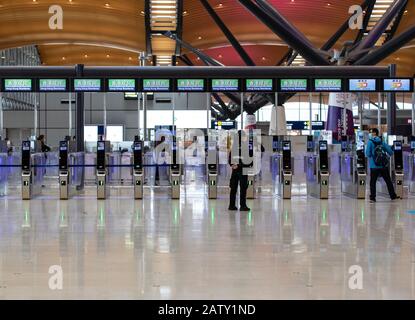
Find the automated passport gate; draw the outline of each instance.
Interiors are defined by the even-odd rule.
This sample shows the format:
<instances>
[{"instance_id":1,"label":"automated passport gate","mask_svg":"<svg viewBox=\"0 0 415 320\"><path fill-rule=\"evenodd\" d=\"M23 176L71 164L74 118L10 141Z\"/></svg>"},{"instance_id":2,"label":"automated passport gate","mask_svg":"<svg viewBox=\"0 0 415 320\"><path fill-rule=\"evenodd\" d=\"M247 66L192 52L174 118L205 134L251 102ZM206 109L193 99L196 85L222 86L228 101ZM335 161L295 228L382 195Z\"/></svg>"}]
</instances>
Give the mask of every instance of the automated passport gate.
<instances>
[{"instance_id":1,"label":"automated passport gate","mask_svg":"<svg viewBox=\"0 0 415 320\"><path fill-rule=\"evenodd\" d=\"M21 172L22 180L22 199L25 200L30 200L32 195L32 180L31 157L31 142L29 141L23 141L22 144L22 161L21 165L22 173Z\"/></svg>"},{"instance_id":2,"label":"automated passport gate","mask_svg":"<svg viewBox=\"0 0 415 320\"><path fill-rule=\"evenodd\" d=\"M389 168L393 184L394 184L395 192L398 197L403 197L404 176L403 165L403 158L402 141L393 141L393 147L394 153ZM387 188L385 184L381 184L380 192L384 194L388 194Z\"/></svg>"},{"instance_id":3,"label":"automated passport gate","mask_svg":"<svg viewBox=\"0 0 415 320\"><path fill-rule=\"evenodd\" d=\"M134 194L134 198L137 199L142 199L143 197L144 174L143 173L143 142L141 141L134 141L133 146L133 172Z\"/></svg>"},{"instance_id":4,"label":"automated passport gate","mask_svg":"<svg viewBox=\"0 0 415 320\"><path fill-rule=\"evenodd\" d=\"M59 183L60 199L65 200L69 198L70 194L70 177L68 165L68 154L69 146L68 141L61 141L59 147Z\"/></svg>"},{"instance_id":5,"label":"automated passport gate","mask_svg":"<svg viewBox=\"0 0 415 320\"><path fill-rule=\"evenodd\" d=\"M97 199L106 199L107 193L107 177L106 158L107 160L106 151L106 141L98 141L97 144L97 153L96 168L97 190Z\"/></svg>"},{"instance_id":6,"label":"automated passport gate","mask_svg":"<svg viewBox=\"0 0 415 320\"><path fill-rule=\"evenodd\" d=\"M170 171L171 193L171 198L174 199L179 199L180 197L180 185L181 169L179 164L177 164L176 156L177 154L177 146L175 138L173 141L172 148L172 162L170 166Z\"/></svg>"},{"instance_id":7,"label":"automated passport gate","mask_svg":"<svg viewBox=\"0 0 415 320\"><path fill-rule=\"evenodd\" d=\"M293 172L292 171L291 145L291 141L282 141L282 161L280 161L280 180L278 184L277 194L284 199L291 199L292 179Z\"/></svg>"},{"instance_id":8,"label":"automated passport gate","mask_svg":"<svg viewBox=\"0 0 415 320\"><path fill-rule=\"evenodd\" d=\"M306 176L307 174L307 193L311 196L316 197L322 199L328 199L329 181L329 172L328 149L328 142L324 140L319 142L318 147L318 155L313 157L309 157L307 161Z\"/></svg>"},{"instance_id":9,"label":"automated passport gate","mask_svg":"<svg viewBox=\"0 0 415 320\"><path fill-rule=\"evenodd\" d=\"M216 141L208 141L207 152L207 166L208 188L208 195L209 199L217 199L217 189L218 167L218 158L217 145Z\"/></svg>"},{"instance_id":10,"label":"automated passport gate","mask_svg":"<svg viewBox=\"0 0 415 320\"><path fill-rule=\"evenodd\" d=\"M255 172L253 162L248 166L248 175L247 173L248 186L246 194L246 198L249 199L255 199L256 195L255 182ZM253 131L249 130L248 149L249 153L249 157L251 160L254 156L254 138Z\"/></svg>"},{"instance_id":11,"label":"automated passport gate","mask_svg":"<svg viewBox=\"0 0 415 320\"><path fill-rule=\"evenodd\" d=\"M361 199L365 199L366 195L366 179L367 175L366 166L366 160L363 147L355 152L343 152L341 156L341 188L343 193L354 198Z\"/></svg>"}]
</instances>

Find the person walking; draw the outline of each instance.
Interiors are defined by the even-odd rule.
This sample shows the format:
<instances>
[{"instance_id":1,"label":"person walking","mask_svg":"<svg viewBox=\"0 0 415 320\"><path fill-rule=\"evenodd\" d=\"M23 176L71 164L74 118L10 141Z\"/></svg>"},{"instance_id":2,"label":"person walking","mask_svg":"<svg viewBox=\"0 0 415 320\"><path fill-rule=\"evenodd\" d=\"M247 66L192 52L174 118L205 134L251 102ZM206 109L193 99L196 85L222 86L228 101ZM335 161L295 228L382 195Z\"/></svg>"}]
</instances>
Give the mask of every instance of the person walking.
<instances>
[{"instance_id":1,"label":"person walking","mask_svg":"<svg viewBox=\"0 0 415 320\"><path fill-rule=\"evenodd\" d=\"M233 211L237 211L236 202L236 197L238 186L239 183L240 193L240 211L250 211L250 207L247 207L246 200L246 195L248 187L248 177L244 169L251 166L244 163L242 153L242 143L247 143L246 135L242 136L242 132L238 130L238 134L236 136L239 141L239 143L235 141L233 142L229 156L229 164L232 168L232 172L230 182L230 200L228 210Z\"/></svg>"},{"instance_id":2,"label":"person walking","mask_svg":"<svg viewBox=\"0 0 415 320\"><path fill-rule=\"evenodd\" d=\"M386 184L391 200L394 200L399 198L396 194L394 188L391 177L389 171L389 158L393 155L393 151L389 145L382 141L379 135L379 131L376 127L370 130L371 137L368 142L366 150L366 156L369 160L370 174L370 202L372 203L376 202L376 183L379 176L383 178Z\"/></svg>"}]
</instances>

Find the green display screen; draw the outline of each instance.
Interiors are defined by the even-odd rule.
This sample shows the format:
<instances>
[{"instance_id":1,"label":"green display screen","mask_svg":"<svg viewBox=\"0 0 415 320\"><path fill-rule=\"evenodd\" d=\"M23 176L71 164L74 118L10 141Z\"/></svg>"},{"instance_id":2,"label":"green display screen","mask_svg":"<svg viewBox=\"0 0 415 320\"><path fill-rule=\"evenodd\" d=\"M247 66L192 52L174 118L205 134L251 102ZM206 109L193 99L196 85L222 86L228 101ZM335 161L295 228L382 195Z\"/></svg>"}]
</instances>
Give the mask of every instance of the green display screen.
<instances>
[{"instance_id":1,"label":"green display screen","mask_svg":"<svg viewBox=\"0 0 415 320\"><path fill-rule=\"evenodd\" d=\"M290 91L295 92L308 91L308 80L306 79L280 79L280 91Z\"/></svg>"},{"instance_id":2,"label":"green display screen","mask_svg":"<svg viewBox=\"0 0 415 320\"><path fill-rule=\"evenodd\" d=\"M108 91L128 92L135 92L136 90L136 80L134 79L109 79L108 82Z\"/></svg>"},{"instance_id":3,"label":"green display screen","mask_svg":"<svg viewBox=\"0 0 415 320\"><path fill-rule=\"evenodd\" d=\"M204 91L205 89L205 80L203 79L178 79L177 82L177 90L180 91Z\"/></svg>"},{"instance_id":4,"label":"green display screen","mask_svg":"<svg viewBox=\"0 0 415 320\"><path fill-rule=\"evenodd\" d=\"M39 91L65 91L67 90L67 80L65 79L39 79Z\"/></svg>"},{"instance_id":5,"label":"green display screen","mask_svg":"<svg viewBox=\"0 0 415 320\"><path fill-rule=\"evenodd\" d=\"M273 89L273 80L271 79L246 79L246 90L249 91L272 91Z\"/></svg>"},{"instance_id":6,"label":"green display screen","mask_svg":"<svg viewBox=\"0 0 415 320\"><path fill-rule=\"evenodd\" d=\"M143 91L156 92L163 91L161 92L170 91L170 80L168 79L143 79Z\"/></svg>"},{"instance_id":7,"label":"green display screen","mask_svg":"<svg viewBox=\"0 0 415 320\"><path fill-rule=\"evenodd\" d=\"M32 91L32 79L5 79L4 82L4 91L28 91Z\"/></svg>"},{"instance_id":8,"label":"green display screen","mask_svg":"<svg viewBox=\"0 0 415 320\"><path fill-rule=\"evenodd\" d=\"M102 89L101 83L101 79L74 79L74 91L101 91Z\"/></svg>"},{"instance_id":9,"label":"green display screen","mask_svg":"<svg viewBox=\"0 0 415 320\"><path fill-rule=\"evenodd\" d=\"M342 80L340 79L315 79L314 81L315 87L314 85L315 91L342 91Z\"/></svg>"},{"instance_id":10,"label":"green display screen","mask_svg":"<svg viewBox=\"0 0 415 320\"><path fill-rule=\"evenodd\" d=\"M212 91L238 91L240 90L239 85L239 80L237 79L212 79L211 81L211 85Z\"/></svg>"}]
</instances>

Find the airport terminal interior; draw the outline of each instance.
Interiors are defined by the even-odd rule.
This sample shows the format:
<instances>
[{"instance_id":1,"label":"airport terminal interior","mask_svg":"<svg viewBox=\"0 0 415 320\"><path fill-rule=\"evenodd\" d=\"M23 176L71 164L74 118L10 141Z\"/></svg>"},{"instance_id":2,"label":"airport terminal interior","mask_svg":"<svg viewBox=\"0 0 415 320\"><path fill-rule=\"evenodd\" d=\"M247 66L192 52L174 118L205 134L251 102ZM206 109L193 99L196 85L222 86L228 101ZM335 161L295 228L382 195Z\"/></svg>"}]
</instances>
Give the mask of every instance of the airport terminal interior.
<instances>
[{"instance_id":1,"label":"airport terminal interior","mask_svg":"<svg viewBox=\"0 0 415 320\"><path fill-rule=\"evenodd\" d=\"M0 299L265 299L415 299L415 0L0 0ZM392 196L383 178L377 179L375 202L370 190L371 177L380 170L391 178ZM235 204L231 199L240 179Z\"/></svg>"}]
</instances>

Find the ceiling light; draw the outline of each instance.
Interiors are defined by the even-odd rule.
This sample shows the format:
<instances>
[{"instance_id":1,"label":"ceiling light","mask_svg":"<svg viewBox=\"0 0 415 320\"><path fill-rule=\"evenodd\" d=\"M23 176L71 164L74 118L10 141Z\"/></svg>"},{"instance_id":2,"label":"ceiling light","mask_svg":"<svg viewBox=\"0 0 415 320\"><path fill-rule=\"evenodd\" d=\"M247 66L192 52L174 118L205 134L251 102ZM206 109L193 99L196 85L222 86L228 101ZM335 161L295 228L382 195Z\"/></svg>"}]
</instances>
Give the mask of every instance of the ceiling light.
<instances>
[{"instance_id":1,"label":"ceiling light","mask_svg":"<svg viewBox=\"0 0 415 320\"><path fill-rule=\"evenodd\" d=\"M64 57L62 57L62 60L66 60L66 58Z\"/></svg>"},{"instance_id":2,"label":"ceiling light","mask_svg":"<svg viewBox=\"0 0 415 320\"><path fill-rule=\"evenodd\" d=\"M220 54L219 53L218 58L222 58L222 55Z\"/></svg>"},{"instance_id":3,"label":"ceiling light","mask_svg":"<svg viewBox=\"0 0 415 320\"><path fill-rule=\"evenodd\" d=\"M200 36L199 35L198 40L201 40L203 38Z\"/></svg>"},{"instance_id":4,"label":"ceiling light","mask_svg":"<svg viewBox=\"0 0 415 320\"><path fill-rule=\"evenodd\" d=\"M83 56L86 58L88 58L88 55L86 54Z\"/></svg>"},{"instance_id":5,"label":"ceiling light","mask_svg":"<svg viewBox=\"0 0 415 320\"><path fill-rule=\"evenodd\" d=\"M110 58L110 55L108 54L105 56L108 58Z\"/></svg>"},{"instance_id":6,"label":"ceiling light","mask_svg":"<svg viewBox=\"0 0 415 320\"><path fill-rule=\"evenodd\" d=\"M106 2L105 7L109 8L111 6L109 5L111 4L107 3Z\"/></svg>"}]
</instances>

